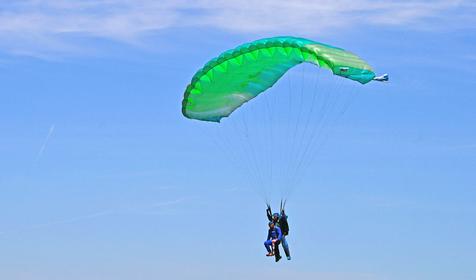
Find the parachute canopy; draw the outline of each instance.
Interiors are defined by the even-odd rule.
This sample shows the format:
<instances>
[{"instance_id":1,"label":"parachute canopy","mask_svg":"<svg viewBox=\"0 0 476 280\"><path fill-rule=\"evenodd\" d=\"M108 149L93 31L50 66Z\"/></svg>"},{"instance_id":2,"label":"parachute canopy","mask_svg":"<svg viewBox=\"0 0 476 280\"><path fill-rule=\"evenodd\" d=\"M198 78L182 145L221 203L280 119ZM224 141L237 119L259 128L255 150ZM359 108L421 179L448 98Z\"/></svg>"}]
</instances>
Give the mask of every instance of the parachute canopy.
<instances>
[{"instance_id":1,"label":"parachute canopy","mask_svg":"<svg viewBox=\"0 0 476 280\"><path fill-rule=\"evenodd\" d=\"M193 76L191 83L187 86L182 103L182 114L188 118L206 121L219 122L221 118L229 116L232 112L246 102L252 99L272 86L291 68L303 62L311 63L330 70L335 74L364 84L374 79L375 74L370 66L363 60L357 56L343 49L301 38L289 37L274 37L251 42L225 52L210 61Z\"/></svg>"}]
</instances>

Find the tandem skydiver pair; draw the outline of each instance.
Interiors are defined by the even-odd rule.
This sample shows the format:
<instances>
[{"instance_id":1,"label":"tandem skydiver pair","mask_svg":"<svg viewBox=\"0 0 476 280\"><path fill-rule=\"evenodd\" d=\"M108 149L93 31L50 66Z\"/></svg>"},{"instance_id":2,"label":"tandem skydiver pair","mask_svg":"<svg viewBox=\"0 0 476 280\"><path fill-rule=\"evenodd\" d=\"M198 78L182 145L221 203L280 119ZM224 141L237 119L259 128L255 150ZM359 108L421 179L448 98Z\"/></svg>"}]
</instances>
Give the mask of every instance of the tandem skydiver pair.
<instances>
[{"instance_id":1,"label":"tandem skydiver pair","mask_svg":"<svg viewBox=\"0 0 476 280\"><path fill-rule=\"evenodd\" d=\"M289 226L287 220L287 216L284 210L283 203L281 203L280 213L276 213L272 214L271 208L269 204L267 206L266 212L269 222L268 224L269 228L267 238L264 243L265 247L268 252L265 256L275 256L275 261L278 262L282 258L279 249L279 245L281 244L285 252L287 259L291 261L291 257L288 244L286 238L289 232Z\"/></svg>"}]
</instances>

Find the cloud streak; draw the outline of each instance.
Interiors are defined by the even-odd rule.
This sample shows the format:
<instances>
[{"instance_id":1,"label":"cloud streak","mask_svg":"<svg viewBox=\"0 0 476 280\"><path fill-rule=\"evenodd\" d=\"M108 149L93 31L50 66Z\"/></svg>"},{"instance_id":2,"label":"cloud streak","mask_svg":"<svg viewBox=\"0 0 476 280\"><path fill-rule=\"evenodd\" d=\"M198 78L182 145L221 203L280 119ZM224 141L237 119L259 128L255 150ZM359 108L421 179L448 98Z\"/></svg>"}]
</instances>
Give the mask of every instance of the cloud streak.
<instances>
[{"instance_id":1,"label":"cloud streak","mask_svg":"<svg viewBox=\"0 0 476 280\"><path fill-rule=\"evenodd\" d=\"M45 139L43 144L40 149L37 155L36 160L35 162L38 163L41 158L42 157L45 150L53 134L55 129L55 124L51 125L48 133Z\"/></svg>"},{"instance_id":2,"label":"cloud streak","mask_svg":"<svg viewBox=\"0 0 476 280\"><path fill-rule=\"evenodd\" d=\"M310 35L334 32L337 30L359 28L366 25L381 25L408 28L461 28L471 26L475 21L471 15L476 11L476 5L471 1L465 0L415 1L328 0L312 1L297 0L290 1L263 0L259 2L246 0L231 1L219 0L199 0L195 1L171 0L91 0L77 1L55 0L20 0L0 4L0 48L11 53L33 55L37 53L72 53L84 51L84 45L78 44L78 38L98 38L130 44L141 44L142 39L158 31L176 27L187 28L205 27L240 33L290 33L302 35Z\"/></svg>"},{"instance_id":3,"label":"cloud streak","mask_svg":"<svg viewBox=\"0 0 476 280\"><path fill-rule=\"evenodd\" d=\"M0 235L4 235L8 233L16 233L29 231L42 229L60 225L69 224L80 222L107 216L116 215L127 213L133 213L141 215L151 215L161 214L170 209L190 199L191 198L184 197L173 200L157 202L138 206L130 207L126 207L104 210L88 214L73 217L69 218L51 221L49 222L41 223L25 227L26 228L15 230L8 230L0 231Z\"/></svg>"}]
</instances>

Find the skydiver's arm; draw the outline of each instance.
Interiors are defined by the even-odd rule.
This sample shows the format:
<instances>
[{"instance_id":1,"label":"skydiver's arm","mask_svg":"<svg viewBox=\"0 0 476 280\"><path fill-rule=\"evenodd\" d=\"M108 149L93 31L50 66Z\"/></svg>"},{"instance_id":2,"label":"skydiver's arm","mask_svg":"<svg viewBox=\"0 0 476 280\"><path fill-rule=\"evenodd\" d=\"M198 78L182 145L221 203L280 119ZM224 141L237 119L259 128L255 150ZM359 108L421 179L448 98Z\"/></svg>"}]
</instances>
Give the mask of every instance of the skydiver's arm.
<instances>
[{"instance_id":1,"label":"skydiver's arm","mask_svg":"<svg viewBox=\"0 0 476 280\"><path fill-rule=\"evenodd\" d=\"M280 219L279 224L281 228L281 230L284 236L288 235L289 231L289 227L288 223L287 218L286 216L282 216Z\"/></svg>"},{"instance_id":2,"label":"skydiver's arm","mask_svg":"<svg viewBox=\"0 0 476 280\"><path fill-rule=\"evenodd\" d=\"M268 208L266 210L267 217L269 221L272 221L272 213L270 205L268 205Z\"/></svg>"},{"instance_id":3,"label":"skydiver's arm","mask_svg":"<svg viewBox=\"0 0 476 280\"><path fill-rule=\"evenodd\" d=\"M278 240L282 240L282 232L280 228L278 227L276 227L276 228L278 235L278 239L277 237Z\"/></svg>"},{"instance_id":4,"label":"skydiver's arm","mask_svg":"<svg viewBox=\"0 0 476 280\"><path fill-rule=\"evenodd\" d=\"M283 208L281 211L281 217L286 220L287 218L287 214L286 216L285 211Z\"/></svg>"}]
</instances>

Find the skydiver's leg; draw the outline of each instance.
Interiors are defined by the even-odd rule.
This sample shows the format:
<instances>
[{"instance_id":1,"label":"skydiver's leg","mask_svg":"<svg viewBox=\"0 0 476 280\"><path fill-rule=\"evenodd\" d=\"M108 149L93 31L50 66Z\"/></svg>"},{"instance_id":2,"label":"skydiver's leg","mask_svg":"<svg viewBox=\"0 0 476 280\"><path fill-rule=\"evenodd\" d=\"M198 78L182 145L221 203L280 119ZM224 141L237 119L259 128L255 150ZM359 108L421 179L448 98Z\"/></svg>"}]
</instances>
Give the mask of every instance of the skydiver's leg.
<instances>
[{"instance_id":1,"label":"skydiver's leg","mask_svg":"<svg viewBox=\"0 0 476 280\"><path fill-rule=\"evenodd\" d=\"M278 239L278 241L274 243L274 253L276 262L280 261L278 260L281 259L279 248L280 241Z\"/></svg>"},{"instance_id":2,"label":"skydiver's leg","mask_svg":"<svg viewBox=\"0 0 476 280\"><path fill-rule=\"evenodd\" d=\"M267 256L272 256L273 254L272 249L272 245L273 245L271 240L268 240L264 242L264 245L266 249L268 252Z\"/></svg>"},{"instance_id":3,"label":"skydiver's leg","mask_svg":"<svg viewBox=\"0 0 476 280\"><path fill-rule=\"evenodd\" d=\"M283 235L282 242L282 246L285 252L287 258L290 259L290 253L288 244L285 237Z\"/></svg>"}]
</instances>

